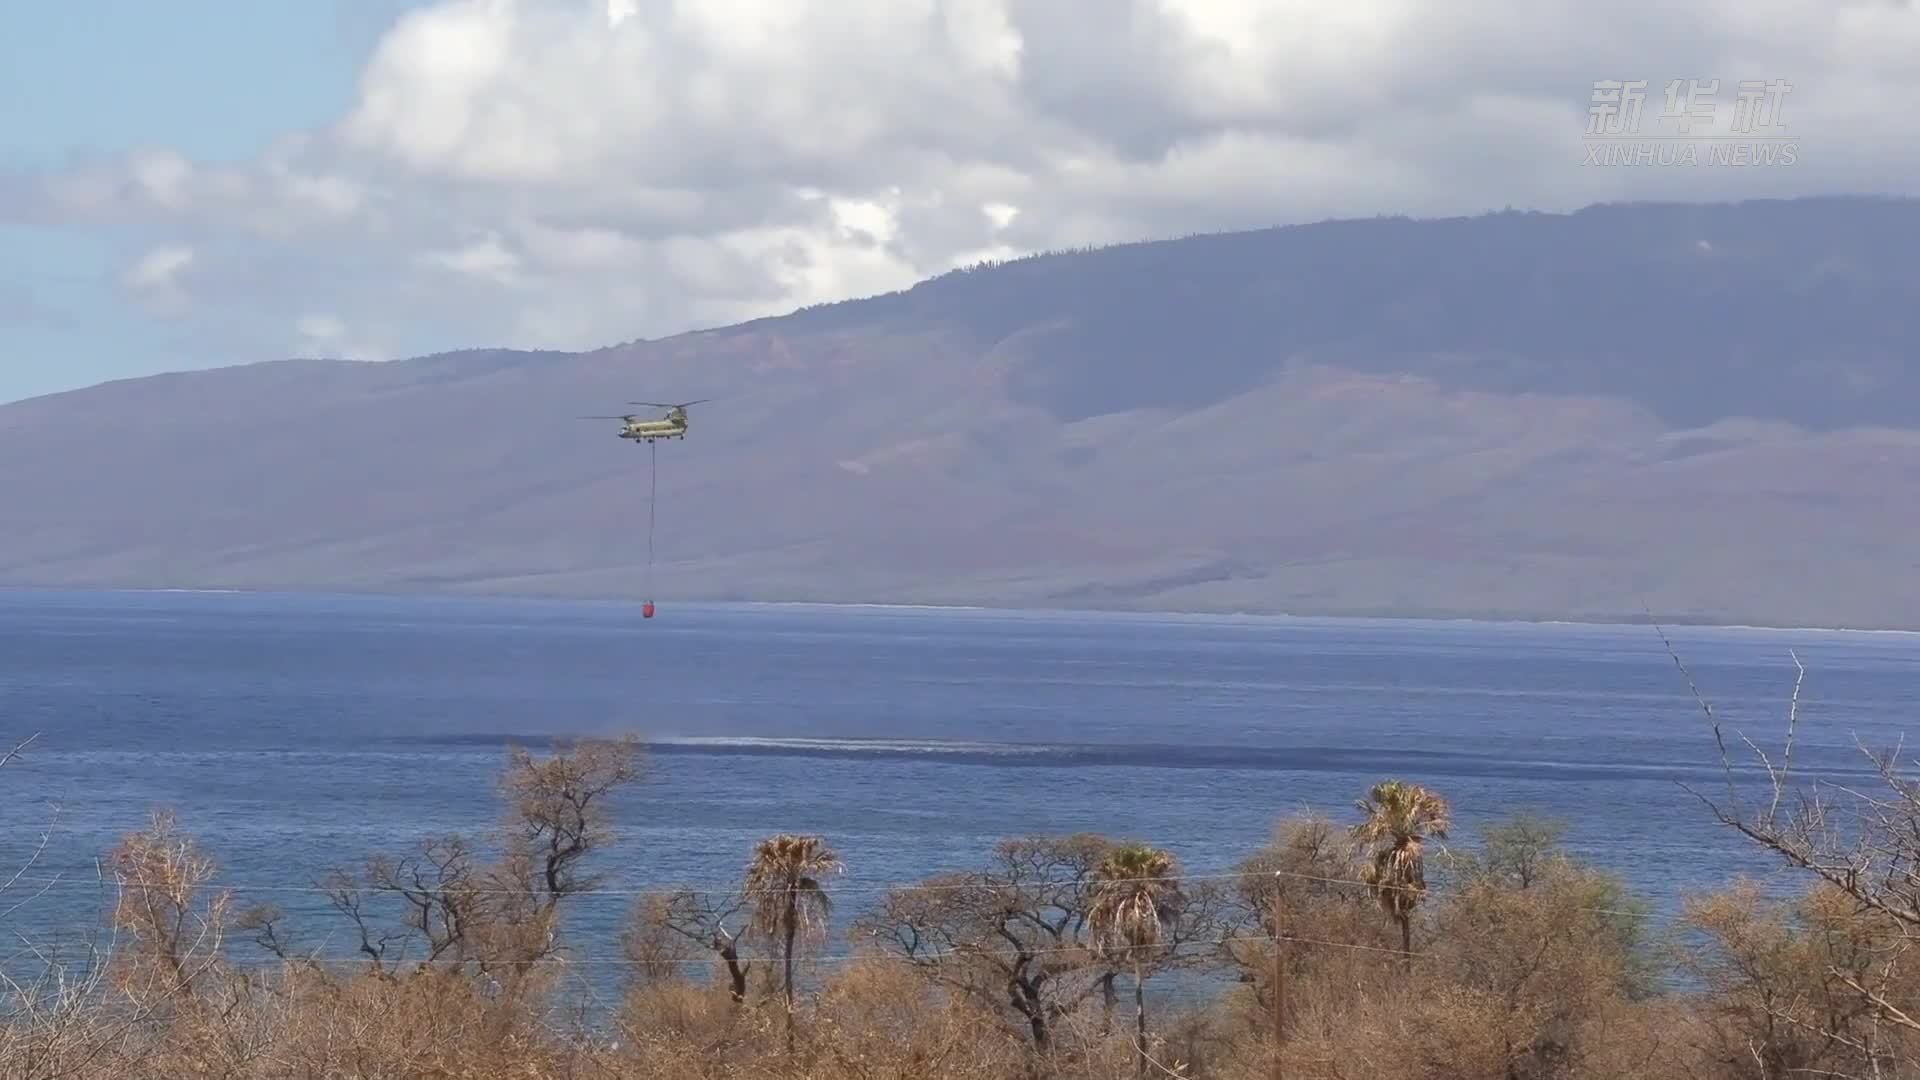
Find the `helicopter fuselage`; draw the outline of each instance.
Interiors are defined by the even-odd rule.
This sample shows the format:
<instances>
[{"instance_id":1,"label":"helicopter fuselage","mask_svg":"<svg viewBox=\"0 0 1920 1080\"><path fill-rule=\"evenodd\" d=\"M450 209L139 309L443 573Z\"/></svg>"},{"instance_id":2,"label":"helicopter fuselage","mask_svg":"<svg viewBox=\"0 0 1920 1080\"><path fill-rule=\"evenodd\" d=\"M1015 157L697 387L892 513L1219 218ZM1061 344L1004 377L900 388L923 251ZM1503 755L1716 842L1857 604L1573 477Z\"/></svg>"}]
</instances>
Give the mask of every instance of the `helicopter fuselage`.
<instances>
[{"instance_id":1,"label":"helicopter fuselage","mask_svg":"<svg viewBox=\"0 0 1920 1080\"><path fill-rule=\"evenodd\" d=\"M666 415L647 418L632 414L581 417L581 419L602 420L620 420L623 424L617 434L622 438L630 441L650 443L659 439L684 438L689 427L685 405L666 406ZM640 401L629 404L648 404Z\"/></svg>"},{"instance_id":2,"label":"helicopter fuselage","mask_svg":"<svg viewBox=\"0 0 1920 1080\"><path fill-rule=\"evenodd\" d=\"M619 433L620 438L639 441L650 441L663 438L684 438L686 430L684 423L663 420L631 423L626 425Z\"/></svg>"}]
</instances>

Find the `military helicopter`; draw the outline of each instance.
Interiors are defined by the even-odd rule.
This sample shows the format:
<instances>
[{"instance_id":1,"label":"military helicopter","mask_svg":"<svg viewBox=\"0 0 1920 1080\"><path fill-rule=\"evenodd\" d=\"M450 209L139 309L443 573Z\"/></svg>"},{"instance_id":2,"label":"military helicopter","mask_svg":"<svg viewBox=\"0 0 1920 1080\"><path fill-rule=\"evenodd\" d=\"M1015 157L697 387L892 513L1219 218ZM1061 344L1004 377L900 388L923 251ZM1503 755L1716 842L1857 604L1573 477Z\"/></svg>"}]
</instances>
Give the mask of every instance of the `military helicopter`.
<instances>
[{"instance_id":1,"label":"military helicopter","mask_svg":"<svg viewBox=\"0 0 1920 1080\"><path fill-rule=\"evenodd\" d=\"M667 404L648 402L631 402L627 403L668 410L664 418L646 419L635 415L593 416L581 418L594 420L615 419L623 421L623 427L618 436L638 442L649 442L664 438L684 438L688 425L687 408L694 404L700 404L712 399L698 399L694 401L676 404Z\"/></svg>"},{"instance_id":2,"label":"military helicopter","mask_svg":"<svg viewBox=\"0 0 1920 1080\"><path fill-rule=\"evenodd\" d=\"M698 399L676 404L648 402L628 402L632 404L668 410L663 418L643 418L634 414L582 417L591 420L618 419L624 424L618 434L622 438L650 445L650 467L647 529L646 596L641 612L643 618L654 618L655 607L652 597L652 575L654 559L654 530L656 514L658 479L658 458L656 441L661 439L684 438L688 427L687 408L712 399Z\"/></svg>"}]
</instances>

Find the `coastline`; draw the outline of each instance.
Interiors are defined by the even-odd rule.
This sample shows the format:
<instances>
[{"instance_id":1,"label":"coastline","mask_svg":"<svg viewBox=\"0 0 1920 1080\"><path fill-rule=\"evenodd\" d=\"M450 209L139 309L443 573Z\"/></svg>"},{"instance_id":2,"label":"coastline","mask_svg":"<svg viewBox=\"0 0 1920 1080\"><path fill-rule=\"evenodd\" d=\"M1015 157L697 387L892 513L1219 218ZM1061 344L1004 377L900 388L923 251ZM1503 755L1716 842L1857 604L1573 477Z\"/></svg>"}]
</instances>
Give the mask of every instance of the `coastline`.
<instances>
[{"instance_id":1,"label":"coastline","mask_svg":"<svg viewBox=\"0 0 1920 1080\"><path fill-rule=\"evenodd\" d=\"M1128 619L1162 623L1189 621L1284 622L1439 625L1526 628L1605 628L1656 627L1765 633L1920 636L1920 626L1881 626L1799 625L1748 618L1724 621L1706 616L1673 614L1599 615L1537 614L1497 612L1372 611L1302 609L1293 611L1187 609L1166 608L902 602L863 600L742 599L735 597L659 597L659 603L709 610L778 610L811 609L847 612L923 613L992 617ZM641 598L622 596L597 597L528 591L278 586L274 587L215 587L19 584L0 581L0 601L11 594L76 595L275 597L350 600L522 602L589 608L637 607Z\"/></svg>"}]
</instances>

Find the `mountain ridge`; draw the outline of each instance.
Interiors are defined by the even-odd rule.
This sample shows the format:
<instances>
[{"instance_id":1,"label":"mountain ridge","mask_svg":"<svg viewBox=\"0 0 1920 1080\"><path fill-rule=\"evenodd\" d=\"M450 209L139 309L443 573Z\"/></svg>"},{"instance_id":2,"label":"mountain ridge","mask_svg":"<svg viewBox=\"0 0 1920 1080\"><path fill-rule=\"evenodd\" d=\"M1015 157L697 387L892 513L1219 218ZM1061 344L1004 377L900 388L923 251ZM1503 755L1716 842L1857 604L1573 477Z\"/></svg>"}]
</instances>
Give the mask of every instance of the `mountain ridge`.
<instances>
[{"instance_id":1,"label":"mountain ridge","mask_svg":"<svg viewBox=\"0 0 1920 1080\"><path fill-rule=\"evenodd\" d=\"M474 348L385 363L288 359L127 379L0 406L0 460L34 465L0 470L0 584L66 587L231 587L637 597L645 592L645 454L577 418L632 399L704 398L685 442L662 446L654 593L660 597L1010 606L1629 621L1645 608L1669 620L1909 629L1920 588L1899 539L1920 522L1898 494L1920 478L1920 375L1905 358L1920 331L1920 199L1827 197L1723 204L1609 204L1564 214L1518 211L1449 219L1374 218L1157 240L957 270L888 294L577 353Z\"/></svg>"}]
</instances>

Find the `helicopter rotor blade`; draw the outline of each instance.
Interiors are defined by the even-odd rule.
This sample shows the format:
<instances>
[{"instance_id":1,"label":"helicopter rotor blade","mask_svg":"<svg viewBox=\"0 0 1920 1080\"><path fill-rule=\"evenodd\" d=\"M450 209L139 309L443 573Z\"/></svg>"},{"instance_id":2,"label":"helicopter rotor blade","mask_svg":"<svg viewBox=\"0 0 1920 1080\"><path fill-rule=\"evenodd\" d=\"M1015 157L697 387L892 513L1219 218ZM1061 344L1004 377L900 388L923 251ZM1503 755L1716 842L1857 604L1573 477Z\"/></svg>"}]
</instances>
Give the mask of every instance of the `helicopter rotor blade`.
<instances>
[{"instance_id":1,"label":"helicopter rotor blade","mask_svg":"<svg viewBox=\"0 0 1920 1080\"><path fill-rule=\"evenodd\" d=\"M612 415L610 416L587 416L579 417L579 419L592 420L621 419L629 421L635 418L631 415Z\"/></svg>"}]
</instances>

